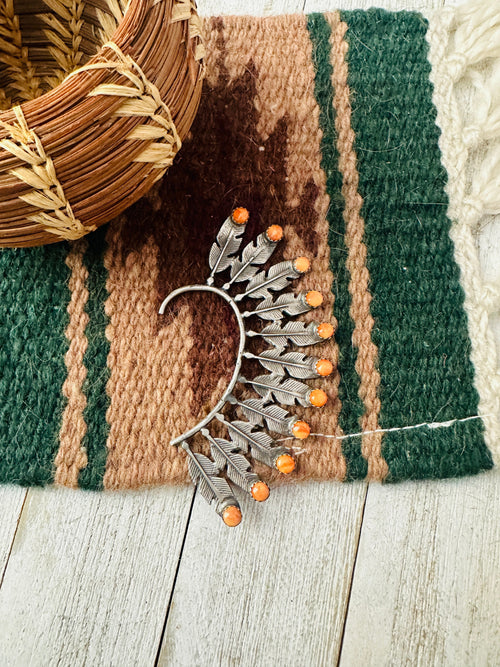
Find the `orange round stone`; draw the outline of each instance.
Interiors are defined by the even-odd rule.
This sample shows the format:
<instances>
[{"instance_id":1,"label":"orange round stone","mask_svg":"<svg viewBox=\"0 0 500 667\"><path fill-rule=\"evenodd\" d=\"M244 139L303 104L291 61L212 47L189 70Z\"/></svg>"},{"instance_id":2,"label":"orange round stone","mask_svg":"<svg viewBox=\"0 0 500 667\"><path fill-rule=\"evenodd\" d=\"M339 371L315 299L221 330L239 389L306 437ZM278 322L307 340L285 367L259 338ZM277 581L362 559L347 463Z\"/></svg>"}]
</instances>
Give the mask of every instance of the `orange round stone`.
<instances>
[{"instance_id":1,"label":"orange round stone","mask_svg":"<svg viewBox=\"0 0 500 667\"><path fill-rule=\"evenodd\" d=\"M307 293L305 298L308 305L313 308L316 308L322 305L323 301L323 297L321 293L315 290L312 290Z\"/></svg>"},{"instance_id":2,"label":"orange round stone","mask_svg":"<svg viewBox=\"0 0 500 667\"><path fill-rule=\"evenodd\" d=\"M230 527L235 527L240 523L242 519L242 515L241 511L238 507L234 506L229 506L223 510L222 518L225 524Z\"/></svg>"},{"instance_id":3,"label":"orange round stone","mask_svg":"<svg viewBox=\"0 0 500 667\"><path fill-rule=\"evenodd\" d=\"M327 359L322 358L318 360L315 367L317 373L321 376L325 377L331 374L333 370L333 364Z\"/></svg>"},{"instance_id":4,"label":"orange round stone","mask_svg":"<svg viewBox=\"0 0 500 667\"><path fill-rule=\"evenodd\" d=\"M262 481L258 481L253 484L251 488L251 494L254 499L259 502L265 501L269 497L270 491L268 485Z\"/></svg>"},{"instance_id":5,"label":"orange round stone","mask_svg":"<svg viewBox=\"0 0 500 667\"><path fill-rule=\"evenodd\" d=\"M292 429L292 433L295 438L300 439L305 439L309 436L310 432L310 427L305 421L299 420L293 424Z\"/></svg>"},{"instance_id":6,"label":"orange round stone","mask_svg":"<svg viewBox=\"0 0 500 667\"><path fill-rule=\"evenodd\" d=\"M315 389L310 392L309 397L310 404L316 407L321 407L325 405L328 399L327 395L323 390L319 389Z\"/></svg>"},{"instance_id":7,"label":"orange round stone","mask_svg":"<svg viewBox=\"0 0 500 667\"><path fill-rule=\"evenodd\" d=\"M328 339L332 337L334 333L334 329L331 323L324 322L318 325L317 332L320 337L324 339Z\"/></svg>"},{"instance_id":8,"label":"orange round stone","mask_svg":"<svg viewBox=\"0 0 500 667\"><path fill-rule=\"evenodd\" d=\"M304 257L297 257L294 262L294 266L295 270L299 273L305 273L309 271L310 267L310 262L308 258Z\"/></svg>"},{"instance_id":9,"label":"orange round stone","mask_svg":"<svg viewBox=\"0 0 500 667\"><path fill-rule=\"evenodd\" d=\"M232 220L237 224L244 224L248 221L249 217L249 213L247 209L242 207L239 207L234 210L232 214Z\"/></svg>"},{"instance_id":10,"label":"orange round stone","mask_svg":"<svg viewBox=\"0 0 500 667\"><path fill-rule=\"evenodd\" d=\"M269 240L273 242L277 242L281 240L283 236L283 229L280 225L274 224L267 228L266 235Z\"/></svg>"},{"instance_id":11,"label":"orange round stone","mask_svg":"<svg viewBox=\"0 0 500 667\"><path fill-rule=\"evenodd\" d=\"M275 463L276 468L282 473L287 474L291 473L295 469L296 465L294 458L289 454L281 454L277 459Z\"/></svg>"}]
</instances>

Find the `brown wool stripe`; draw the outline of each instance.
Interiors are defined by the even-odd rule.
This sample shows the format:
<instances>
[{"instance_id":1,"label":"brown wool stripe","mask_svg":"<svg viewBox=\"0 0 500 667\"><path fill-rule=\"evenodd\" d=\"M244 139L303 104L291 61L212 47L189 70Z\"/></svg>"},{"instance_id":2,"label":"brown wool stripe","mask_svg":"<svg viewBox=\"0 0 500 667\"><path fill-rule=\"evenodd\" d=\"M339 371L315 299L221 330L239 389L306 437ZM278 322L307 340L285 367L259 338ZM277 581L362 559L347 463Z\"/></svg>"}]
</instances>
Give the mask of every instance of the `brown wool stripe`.
<instances>
[{"instance_id":1,"label":"brown wool stripe","mask_svg":"<svg viewBox=\"0 0 500 667\"><path fill-rule=\"evenodd\" d=\"M69 281L71 299L67 308L70 319L65 334L69 342L69 348L65 356L67 375L61 391L68 400L62 416L62 421L59 437L59 448L55 460L56 470L54 480L56 484L76 488L80 471L87 465L87 455L81 444L87 429L83 414L87 401L82 389L87 373L83 360L88 344L85 332L89 317L85 310L89 295L86 283L88 276L88 272L83 260L88 244L87 239L82 239L72 244L66 258L66 264L72 272Z\"/></svg>"},{"instance_id":2,"label":"brown wool stripe","mask_svg":"<svg viewBox=\"0 0 500 667\"><path fill-rule=\"evenodd\" d=\"M284 184L286 200L284 229L286 240L283 249L284 258L291 259L300 255L309 255L313 260L313 271L302 279L300 289L317 289L324 295L323 306L305 316L303 320L324 320L335 323L334 312L333 276L330 267L330 252L327 215L329 199L326 189L326 176L321 166L321 145L322 133L319 122L319 107L314 94L315 72L312 57L312 45L305 14L266 18L266 30L262 31L262 20L232 16L224 20L224 43L226 54L224 65L232 82L253 66L255 70L256 97L253 103L258 112L257 131L262 143L262 153L267 153L270 137L280 129L280 123L286 122L286 147ZM340 440L314 437L301 443L301 450L306 450L299 456L299 465L295 478L312 478L326 476L342 480L346 477L346 466ZM321 353L332 361L335 371L329 378L322 379L320 384L329 396L328 410L295 411L310 422L314 432L343 435L338 419L342 404L337 394L340 378L337 368L338 346L334 339L323 345ZM298 214L308 187L315 192L306 218ZM274 185L256 180L253 187L265 189ZM277 474L274 483L282 480Z\"/></svg>"},{"instance_id":3,"label":"brown wool stripe","mask_svg":"<svg viewBox=\"0 0 500 667\"><path fill-rule=\"evenodd\" d=\"M364 413L361 420L361 431L373 431L380 428L378 420L381 404L378 393L380 382L380 375L377 368L378 350L372 339L372 332L374 321L370 311L371 295L369 289L369 272L366 264L367 250L364 240L364 220L361 214L363 200L358 190L359 178L356 153L354 149L355 136L351 124L351 114L350 91L347 80L348 69L345 57L349 46L344 38L348 25L340 19L339 13L335 13L324 15L331 28L330 43L331 47L332 83L334 93L333 104L335 111L335 125L337 133L337 148L339 155L338 169L342 175L342 195L344 199L344 208L343 215L346 225L345 242L348 249L348 255L346 264L350 274L349 291L352 299L350 313L355 325L352 340L357 352L355 367L360 379L359 394L364 406ZM382 480L387 476L388 466L382 455L382 433L370 433L362 437L362 453L368 462L368 479Z\"/></svg>"}]
</instances>

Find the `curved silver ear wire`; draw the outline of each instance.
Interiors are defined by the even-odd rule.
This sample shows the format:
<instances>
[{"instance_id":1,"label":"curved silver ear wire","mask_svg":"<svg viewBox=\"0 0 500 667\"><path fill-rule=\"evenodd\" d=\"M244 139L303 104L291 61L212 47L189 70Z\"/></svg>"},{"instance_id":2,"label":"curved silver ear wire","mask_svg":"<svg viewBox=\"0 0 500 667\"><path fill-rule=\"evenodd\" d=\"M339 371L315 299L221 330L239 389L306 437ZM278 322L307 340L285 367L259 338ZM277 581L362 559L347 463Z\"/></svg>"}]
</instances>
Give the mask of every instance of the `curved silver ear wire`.
<instances>
[{"instance_id":1,"label":"curved silver ear wire","mask_svg":"<svg viewBox=\"0 0 500 667\"><path fill-rule=\"evenodd\" d=\"M206 285L190 285L174 290L162 303L158 313L163 314L169 303L181 294L193 292L210 292L219 296L230 305L236 317L240 336L237 356L232 377L222 397L209 414L194 427L172 440L171 444L182 448L187 452L189 473L200 492L229 526L239 525L242 511L226 479L220 476L223 471L232 482L246 491L257 501L267 500L270 488L251 470L251 462L242 454L249 454L255 459L286 474L294 471L295 461L290 451L275 442L265 429L303 439L311 433L308 424L277 405L275 401L285 404L322 407L327 399L325 392L299 381L329 375L333 369L331 362L296 351L285 352L287 345L308 346L322 342L333 335L333 326L328 323L281 322L285 317L292 318L321 305L323 299L318 291L297 294L286 292L276 298L273 293L281 291L310 269L309 259L302 257L272 265L267 272L261 268L271 256L284 231L279 225L272 225L253 242L247 244L238 256L248 216L246 209L237 208L221 227L209 255L210 274ZM257 360L270 373L248 380L240 373L244 357ZM188 440L199 432L205 439L214 460L192 450ZM245 350L247 337L260 336L270 347L256 355ZM232 395L237 384L250 386L261 397L241 400ZM245 321L253 316L272 322L260 331L246 330ZM224 427L231 440L213 437L207 428L215 419ZM221 412L227 405L240 410L248 421L231 420ZM230 279L220 288L214 285L217 274L230 271ZM262 299L250 310L241 311L238 304L247 299ZM228 293L232 285L247 282L246 288L234 297Z\"/></svg>"},{"instance_id":2,"label":"curved silver ear wire","mask_svg":"<svg viewBox=\"0 0 500 667\"><path fill-rule=\"evenodd\" d=\"M243 318L237 305L230 295L224 291L216 287L208 285L190 285L178 289L172 292L162 303L159 310L159 314L164 314L166 308L169 303L178 296L185 293L194 292L209 292L217 294L225 300L231 307L236 317L238 323L240 339L235 367L231 380L226 390L220 400L207 416L194 427L171 441L170 445L177 445L199 432L212 421L216 414L222 410L233 390L237 382L241 368L246 342L246 332Z\"/></svg>"}]
</instances>

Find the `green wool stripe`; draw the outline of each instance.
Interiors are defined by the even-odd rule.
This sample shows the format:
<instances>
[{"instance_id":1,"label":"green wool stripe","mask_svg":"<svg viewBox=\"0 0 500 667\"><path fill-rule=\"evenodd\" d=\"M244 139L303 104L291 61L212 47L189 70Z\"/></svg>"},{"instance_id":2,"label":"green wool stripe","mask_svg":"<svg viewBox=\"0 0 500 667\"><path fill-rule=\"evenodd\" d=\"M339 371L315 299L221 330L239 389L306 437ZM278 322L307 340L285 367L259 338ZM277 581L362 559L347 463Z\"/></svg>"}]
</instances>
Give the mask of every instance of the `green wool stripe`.
<instances>
[{"instance_id":1,"label":"green wool stripe","mask_svg":"<svg viewBox=\"0 0 500 667\"><path fill-rule=\"evenodd\" d=\"M89 244L84 257L84 263L89 272L87 283L89 294L86 311L90 319L85 332L88 342L88 347L83 360L84 365L87 370L87 376L82 388L87 400L87 404L83 414L87 429L82 445L87 451L88 464L79 474L79 487L96 490L103 488L103 481L107 456L107 441L109 426L106 420L106 413L110 403L106 388L109 377L107 362L109 350L109 343L104 332L108 322L104 309L107 296L106 287L107 272L104 266L105 238L106 228L102 228L88 236Z\"/></svg>"},{"instance_id":2,"label":"green wool stripe","mask_svg":"<svg viewBox=\"0 0 500 667\"><path fill-rule=\"evenodd\" d=\"M0 255L0 482L27 485L44 485L54 480L54 461L59 445L58 439L62 415L66 402L61 390L67 374L64 357L69 345L64 333L70 320L67 311L70 296L68 284L70 272L65 263L68 247L65 242L56 245L38 248L3 250Z\"/></svg>"},{"instance_id":3,"label":"green wool stripe","mask_svg":"<svg viewBox=\"0 0 500 667\"><path fill-rule=\"evenodd\" d=\"M327 216L329 228L330 262L334 279L332 290L335 296L334 314L338 321L338 327L335 335L339 348L339 358L338 367L340 375L339 395L342 405L338 423L345 433L354 433L360 431L360 419L363 413L363 405L358 395L359 379L355 369L356 353L351 341L354 328L354 323L350 316L351 297L348 290L349 274L346 266L347 252L345 241L345 223L343 218L344 200L341 193L342 183L342 176L337 167L338 163L337 140L333 105L332 68L330 62L330 48L329 39L331 32L329 25L322 14L310 14L308 18L308 27L313 47L313 59L316 71L315 80L315 96L320 109L320 124L323 134L321 146L322 154L322 167L327 177L327 191L330 198L330 205ZM364 478L367 473L367 463L361 454L361 438L349 438L343 442L343 451L347 466L347 479Z\"/></svg>"},{"instance_id":4,"label":"green wool stripe","mask_svg":"<svg viewBox=\"0 0 500 667\"><path fill-rule=\"evenodd\" d=\"M407 12L389 13L382 10L341 12L348 27L346 38L349 45L347 57L353 111L352 118L360 179L359 189L364 201L365 238L375 328L372 335L379 352L381 410L379 420L382 429L428 422L440 422L477 415L478 397L474 386L466 315L463 306L464 296L449 234L450 224L446 214L448 202L444 189L446 175L440 161L435 110L433 106L426 38L427 24L421 15ZM481 419L449 427L409 433L389 433L384 436L382 452L389 466L389 479L459 476L492 467L491 457L485 445Z\"/></svg>"}]
</instances>

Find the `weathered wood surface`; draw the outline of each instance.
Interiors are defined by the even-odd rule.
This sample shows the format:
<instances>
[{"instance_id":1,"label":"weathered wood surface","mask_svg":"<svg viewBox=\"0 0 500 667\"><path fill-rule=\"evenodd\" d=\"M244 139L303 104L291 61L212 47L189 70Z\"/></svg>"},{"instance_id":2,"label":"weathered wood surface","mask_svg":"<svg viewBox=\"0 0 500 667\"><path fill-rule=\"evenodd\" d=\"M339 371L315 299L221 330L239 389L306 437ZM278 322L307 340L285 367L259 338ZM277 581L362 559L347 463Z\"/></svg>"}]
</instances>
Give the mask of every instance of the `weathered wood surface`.
<instances>
[{"instance_id":1,"label":"weathered wood surface","mask_svg":"<svg viewBox=\"0 0 500 667\"><path fill-rule=\"evenodd\" d=\"M1 666L90 665L153 665L156 657L193 495L193 488L185 487L129 493L82 493L69 490L30 490L21 517L0 593L0 662Z\"/></svg>"},{"instance_id":2,"label":"weathered wood surface","mask_svg":"<svg viewBox=\"0 0 500 667\"><path fill-rule=\"evenodd\" d=\"M197 498L193 510L168 620L159 664L189 667L195 665L281 665L301 667L305 665L335 665L338 658L366 491L366 484L339 485L328 483L310 484L277 489L264 508L254 505L247 508L245 528L229 533L204 502Z\"/></svg>"},{"instance_id":3,"label":"weathered wood surface","mask_svg":"<svg viewBox=\"0 0 500 667\"><path fill-rule=\"evenodd\" d=\"M369 488L344 637L341 667L390 665L491 666L500 664L500 475L494 472L464 480L403 484L395 486L373 486Z\"/></svg>"},{"instance_id":4,"label":"weathered wood surface","mask_svg":"<svg viewBox=\"0 0 500 667\"><path fill-rule=\"evenodd\" d=\"M16 533L27 491L23 488L10 486L0 486L0 584L9 558Z\"/></svg>"}]
</instances>

